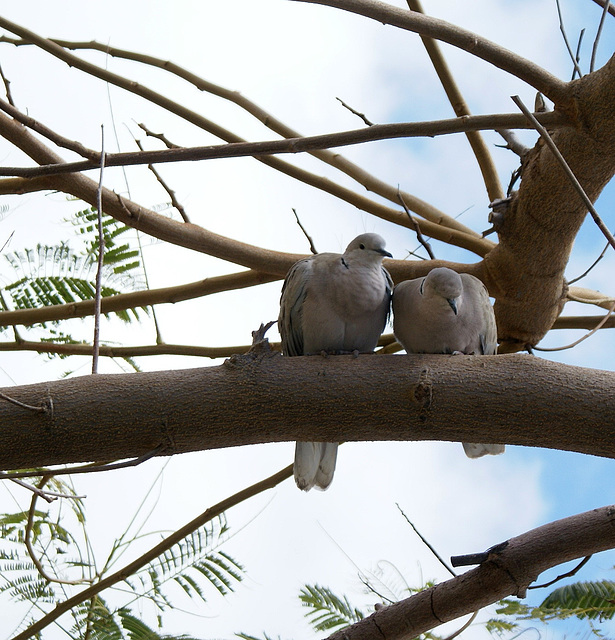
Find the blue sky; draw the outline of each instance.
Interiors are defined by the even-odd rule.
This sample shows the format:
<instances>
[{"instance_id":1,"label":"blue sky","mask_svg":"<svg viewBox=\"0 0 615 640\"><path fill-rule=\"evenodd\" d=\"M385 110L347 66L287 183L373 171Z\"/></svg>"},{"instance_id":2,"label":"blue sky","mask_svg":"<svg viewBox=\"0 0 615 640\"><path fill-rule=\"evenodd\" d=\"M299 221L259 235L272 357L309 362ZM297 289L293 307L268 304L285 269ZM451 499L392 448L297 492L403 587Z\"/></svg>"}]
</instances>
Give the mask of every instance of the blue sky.
<instances>
[{"instance_id":1,"label":"blue sky","mask_svg":"<svg viewBox=\"0 0 615 640\"><path fill-rule=\"evenodd\" d=\"M609 482L615 462L571 453L514 447L496 459L467 461L456 443L349 443L341 448L336 479L328 492L303 495L289 482L227 514L234 536L227 542L229 551L248 567L248 580L231 599L213 599L206 607L171 616L166 633L191 633L203 638L228 637L235 631L303 638L312 637L296 597L304 582L325 584L367 610L370 604L355 575L385 560L395 563L411 586L448 577L401 519L396 502L445 557L478 551L551 520L615 502ZM305 135L361 127L361 123L336 101L337 96L376 122L424 120L451 117L452 113L417 36L321 7L279 0L216 2L107 2L104 7L68 0L63 10L39 0L6 9L4 16L48 37L99 41L169 59L212 81L240 91ZM418 244L410 232L371 217L245 158L193 165L165 165L162 172L198 225L260 246L292 252L308 252L291 211L296 208L320 251L341 251L358 232L378 231L396 259ZM135 119L185 145L208 144L213 138L116 89L94 81L39 52L2 45L0 59L18 105L64 135L97 149L100 144L100 125L104 122L110 151L134 149ZM487 228L488 200L465 138L458 137L384 142L343 149L343 154L380 177L424 199L480 231ZM154 493L159 496L145 528L153 531L177 528L212 503L290 463L292 443L189 454L169 460ZM426 11L493 39L568 80L571 65L559 34L555 4L551 1L425 2ZM276 318L280 282L249 291L233 292L158 309L164 339L168 341L214 346L246 343L259 323ZM99 554L113 544L165 462L157 459L138 469L74 481L85 494ZM60 222L79 206L56 193L5 198L8 208L0 224L0 242L14 231L9 250L67 239L67 227ZM164 92L251 140L270 139L273 135L226 102L198 92L160 72L85 52L86 58ZM446 56L473 113L514 112L513 93L532 105L535 91L461 52L445 46ZM146 242L144 252L152 287L171 286L239 269L205 256ZM70 368L85 376L90 361L46 362L39 355L1 354L0 383L4 386L54 379ZM612 331L606 330L569 351L536 355L579 366L613 369ZM106 185L124 193L149 207L168 199L144 168L106 171ZM585 70L600 11L594 3L561 0L568 33L575 42L580 27L588 28L581 63ZM579 274L597 257L605 242L589 221L576 242L568 273ZM129 328L105 325L103 339L131 344L153 343L155 336L152 324ZM581 284L611 294L613 258L608 256ZM499 136L486 134L504 186L519 160L511 153L494 147ZM613 553L596 556L579 575L578 579L612 578ZM147 370L211 365L209 361L166 357L139 362ZM28 493L5 487L0 495L0 513L30 500ZM613 53L615 25L611 17L602 36L599 65ZM599 210L612 228L615 193L610 186L599 200ZM554 330L543 342L549 346L568 344L583 332ZM477 257L434 243L438 258L474 262ZM298 155L290 160L337 180L336 172ZM570 625L541 630L543 638L571 637L578 629ZM0 140L2 165L21 164L24 159ZM15 611L0 606L0 629L16 623ZM478 626L462 636L471 640L489 636ZM89 337L89 323L77 322L73 331ZM567 313L600 313L571 304ZM110 496L117 510L112 524L107 514ZM120 373L117 363L105 362L103 371ZM65 637L54 630L49 639Z\"/></svg>"}]
</instances>

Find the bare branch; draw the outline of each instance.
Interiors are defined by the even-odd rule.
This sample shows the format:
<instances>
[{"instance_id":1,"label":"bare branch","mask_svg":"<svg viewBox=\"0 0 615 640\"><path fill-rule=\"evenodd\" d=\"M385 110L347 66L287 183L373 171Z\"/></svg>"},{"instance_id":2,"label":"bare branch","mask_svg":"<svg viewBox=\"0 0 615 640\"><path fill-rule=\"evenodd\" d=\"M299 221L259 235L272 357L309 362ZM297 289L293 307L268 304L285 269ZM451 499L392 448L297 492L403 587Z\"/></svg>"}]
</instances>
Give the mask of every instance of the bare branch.
<instances>
[{"instance_id":1,"label":"bare branch","mask_svg":"<svg viewBox=\"0 0 615 640\"><path fill-rule=\"evenodd\" d=\"M364 114L357 111L351 107L338 97L335 98L340 102L342 106L358 117L368 126L373 126L373 123Z\"/></svg>"},{"instance_id":2,"label":"bare branch","mask_svg":"<svg viewBox=\"0 0 615 640\"><path fill-rule=\"evenodd\" d=\"M315 255L315 254L319 253L318 252L313 242L313 240L301 222L296 210L293 208L292 210L298 225L308 241L311 253Z\"/></svg>"},{"instance_id":3,"label":"bare branch","mask_svg":"<svg viewBox=\"0 0 615 640\"><path fill-rule=\"evenodd\" d=\"M420 36L455 113L459 117L472 115L455 81L437 41L429 37ZM480 133L474 131L465 133L478 163L482 174L490 201L502 198L504 196L495 165L487 147ZM413 11L425 14L419 0L407 0L409 8Z\"/></svg>"},{"instance_id":4,"label":"bare branch","mask_svg":"<svg viewBox=\"0 0 615 640\"><path fill-rule=\"evenodd\" d=\"M100 324L102 292L102 280L104 260L105 242L103 227L103 217L102 198L103 178L105 163L104 126L101 125L101 142L100 165L99 180L97 192L97 211L98 251L94 306L94 331L92 361L92 374L98 373L98 362L100 339Z\"/></svg>"},{"instance_id":5,"label":"bare branch","mask_svg":"<svg viewBox=\"0 0 615 640\"><path fill-rule=\"evenodd\" d=\"M571 98L566 84L536 64L478 35L441 20L380 2L376 0L294 0L333 7L368 17L376 21L446 42L468 52L513 75L526 82L548 97L561 108L572 106Z\"/></svg>"},{"instance_id":6,"label":"bare branch","mask_svg":"<svg viewBox=\"0 0 615 640\"><path fill-rule=\"evenodd\" d=\"M615 16L615 6L607 0L593 0L596 4L602 7L606 6L608 10L608 11L611 15Z\"/></svg>"},{"instance_id":7,"label":"bare branch","mask_svg":"<svg viewBox=\"0 0 615 640\"><path fill-rule=\"evenodd\" d=\"M414 219L405 202L401 193L402 192L398 192L399 199L415 230L417 238L420 243L425 249L432 260L436 259L430 244L425 239L416 220Z\"/></svg>"},{"instance_id":8,"label":"bare branch","mask_svg":"<svg viewBox=\"0 0 615 640\"><path fill-rule=\"evenodd\" d=\"M596 35L593 45L591 58L590 65L590 72L593 72L595 69L595 63L597 54L598 46L606 17L609 8L610 2L605 2L603 10Z\"/></svg>"},{"instance_id":9,"label":"bare branch","mask_svg":"<svg viewBox=\"0 0 615 640\"><path fill-rule=\"evenodd\" d=\"M573 52L565 30L561 8L559 0L556 0L556 3L559 21L559 27L567 50L574 66L574 71L581 77L583 74L578 64L578 60ZM574 79L574 72L573 77Z\"/></svg>"},{"instance_id":10,"label":"bare branch","mask_svg":"<svg viewBox=\"0 0 615 640\"><path fill-rule=\"evenodd\" d=\"M20 633L11 640L27 640L51 624L61 615L106 589L122 581L143 567L187 536L232 507L275 486L292 475L292 464L275 474L241 491L209 508L204 512L166 538L160 543L126 566L96 583L72 597L56 605L54 609Z\"/></svg>"},{"instance_id":11,"label":"bare branch","mask_svg":"<svg viewBox=\"0 0 615 640\"><path fill-rule=\"evenodd\" d=\"M276 154L293 154L396 138L429 137L472 131L508 128L526 129L533 128L521 114L495 114L491 115L469 116L444 120L413 123L393 123L335 133L287 139L255 142L236 142L220 145L212 145L197 147L175 147L168 149L106 154L105 166L130 166L154 163L197 161L253 156L259 158ZM100 154L95 159L72 162L52 163L37 167L0 167L0 176L36 177L44 175L54 175L79 172L98 168L100 164ZM557 112L547 112L536 117L547 126L570 124L569 120Z\"/></svg>"}]
</instances>

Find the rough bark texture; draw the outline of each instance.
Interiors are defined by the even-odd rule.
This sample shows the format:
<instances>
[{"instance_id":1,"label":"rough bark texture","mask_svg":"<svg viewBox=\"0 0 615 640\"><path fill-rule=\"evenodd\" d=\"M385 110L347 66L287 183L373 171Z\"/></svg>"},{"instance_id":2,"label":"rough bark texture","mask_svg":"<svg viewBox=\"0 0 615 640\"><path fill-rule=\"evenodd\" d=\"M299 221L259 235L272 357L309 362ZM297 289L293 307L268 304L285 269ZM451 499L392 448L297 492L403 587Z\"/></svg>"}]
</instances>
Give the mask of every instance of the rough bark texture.
<instances>
[{"instance_id":1,"label":"rough bark texture","mask_svg":"<svg viewBox=\"0 0 615 640\"><path fill-rule=\"evenodd\" d=\"M487 561L471 571L421 592L415 596L382 609L349 628L340 631L330 636L330 640L399 640L413 638L446 622L470 613L510 595L524 597L526 588L545 570L564 562L609 549L615 546L615 506L608 506L551 523L509 540L501 551L490 553Z\"/></svg>"},{"instance_id":2,"label":"rough bark texture","mask_svg":"<svg viewBox=\"0 0 615 640\"><path fill-rule=\"evenodd\" d=\"M5 469L140 456L162 445L161 455L232 446L299 439L324 441L391 440L426 440L479 441L550 447L615 458L615 373L574 367L546 361L528 355L482 356L419 355L307 357L285 358L277 354L251 354L229 358L221 367L118 375L100 375L4 389L3 394L28 405L46 407L46 413L35 412L0 399L0 467Z\"/></svg>"}]
</instances>

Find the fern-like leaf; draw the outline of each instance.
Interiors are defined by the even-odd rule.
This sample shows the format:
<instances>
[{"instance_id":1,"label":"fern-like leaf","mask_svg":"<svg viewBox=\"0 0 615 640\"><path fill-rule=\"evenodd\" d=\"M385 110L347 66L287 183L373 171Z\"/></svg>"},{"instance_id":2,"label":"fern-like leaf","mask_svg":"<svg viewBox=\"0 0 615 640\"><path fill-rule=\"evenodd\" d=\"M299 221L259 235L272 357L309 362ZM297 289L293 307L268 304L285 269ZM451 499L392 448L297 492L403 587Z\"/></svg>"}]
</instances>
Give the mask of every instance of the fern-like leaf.
<instances>
[{"instance_id":1,"label":"fern-like leaf","mask_svg":"<svg viewBox=\"0 0 615 640\"><path fill-rule=\"evenodd\" d=\"M615 582L605 580L596 582L579 582L556 589L532 613L532 617L539 617L546 619L576 617L580 619L601 620L609 620L615 618Z\"/></svg>"},{"instance_id":2,"label":"fern-like leaf","mask_svg":"<svg viewBox=\"0 0 615 640\"><path fill-rule=\"evenodd\" d=\"M330 589L316 585L305 585L299 596L303 606L310 608L309 612L305 614L313 628L318 632L328 631L337 627L347 626L363 619L365 615L359 609L353 608L346 597L341 598L333 593Z\"/></svg>"}]
</instances>

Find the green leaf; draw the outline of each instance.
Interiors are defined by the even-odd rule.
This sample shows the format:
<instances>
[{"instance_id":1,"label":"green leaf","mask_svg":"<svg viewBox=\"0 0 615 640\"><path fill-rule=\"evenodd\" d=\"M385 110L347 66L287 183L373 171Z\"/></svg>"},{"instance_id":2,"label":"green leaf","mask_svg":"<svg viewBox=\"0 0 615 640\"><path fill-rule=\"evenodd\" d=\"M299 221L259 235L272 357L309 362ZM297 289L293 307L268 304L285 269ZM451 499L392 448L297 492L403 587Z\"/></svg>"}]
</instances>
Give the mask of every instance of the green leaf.
<instances>
[{"instance_id":1,"label":"green leaf","mask_svg":"<svg viewBox=\"0 0 615 640\"><path fill-rule=\"evenodd\" d=\"M316 585L306 585L301 591L299 597L303 605L312 610L305 614L313 628L319 632L328 631L337 627L350 625L364 618L364 614L359 610L352 607L346 597L341 598L333 593L330 589Z\"/></svg>"},{"instance_id":2,"label":"green leaf","mask_svg":"<svg viewBox=\"0 0 615 640\"><path fill-rule=\"evenodd\" d=\"M606 580L597 582L579 582L556 589L532 613L533 617L562 618L575 616L580 619L601 620L611 620L615 615L615 582Z\"/></svg>"}]
</instances>

